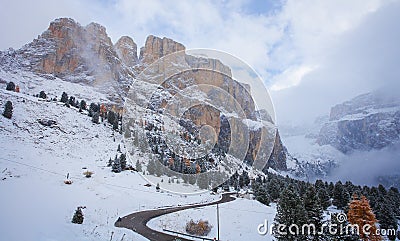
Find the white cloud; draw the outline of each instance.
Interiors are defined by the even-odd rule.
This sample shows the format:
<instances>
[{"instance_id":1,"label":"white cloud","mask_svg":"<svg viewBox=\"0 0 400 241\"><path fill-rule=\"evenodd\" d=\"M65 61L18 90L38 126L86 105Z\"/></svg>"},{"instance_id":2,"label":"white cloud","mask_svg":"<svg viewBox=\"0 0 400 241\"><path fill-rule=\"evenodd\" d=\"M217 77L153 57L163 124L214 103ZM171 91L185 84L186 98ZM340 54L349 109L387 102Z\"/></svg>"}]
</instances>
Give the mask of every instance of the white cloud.
<instances>
[{"instance_id":1,"label":"white cloud","mask_svg":"<svg viewBox=\"0 0 400 241\"><path fill-rule=\"evenodd\" d=\"M303 65L303 66L296 67L292 67L285 70L282 74L278 75L274 81L272 82L274 83L271 87L272 92L273 91L277 91L296 86L300 84L304 76L311 72L312 71L318 67L316 66L307 66Z\"/></svg>"}]
</instances>

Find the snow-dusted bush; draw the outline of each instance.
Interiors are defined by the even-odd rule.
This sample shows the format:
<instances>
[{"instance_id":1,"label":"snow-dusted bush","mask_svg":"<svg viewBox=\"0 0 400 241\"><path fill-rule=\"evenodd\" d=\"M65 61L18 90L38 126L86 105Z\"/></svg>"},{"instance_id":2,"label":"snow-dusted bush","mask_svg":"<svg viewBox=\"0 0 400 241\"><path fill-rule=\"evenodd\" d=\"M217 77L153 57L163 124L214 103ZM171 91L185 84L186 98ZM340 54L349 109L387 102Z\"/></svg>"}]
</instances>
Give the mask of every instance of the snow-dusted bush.
<instances>
[{"instance_id":1,"label":"snow-dusted bush","mask_svg":"<svg viewBox=\"0 0 400 241\"><path fill-rule=\"evenodd\" d=\"M199 220L196 222L192 220L190 220L186 225L186 232L193 235L204 236L205 236L211 231L212 227L212 225L210 225L208 221Z\"/></svg>"}]
</instances>

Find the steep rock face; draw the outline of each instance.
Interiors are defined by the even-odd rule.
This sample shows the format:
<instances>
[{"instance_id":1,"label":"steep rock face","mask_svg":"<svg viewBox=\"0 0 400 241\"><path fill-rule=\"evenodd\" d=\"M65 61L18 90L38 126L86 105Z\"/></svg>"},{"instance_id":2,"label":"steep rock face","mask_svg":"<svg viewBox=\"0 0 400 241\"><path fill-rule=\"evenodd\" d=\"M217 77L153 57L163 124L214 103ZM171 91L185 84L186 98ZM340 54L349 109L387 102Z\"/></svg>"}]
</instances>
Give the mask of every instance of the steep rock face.
<instances>
[{"instance_id":1,"label":"steep rock face","mask_svg":"<svg viewBox=\"0 0 400 241\"><path fill-rule=\"evenodd\" d=\"M365 151L373 149L380 149L390 145L398 141L400 136L400 101L396 98L383 96L379 93L369 93L357 97L350 101L345 102L336 106L331 109L330 121L323 126L319 134L317 141L320 145L330 144L345 154L354 150L360 150Z\"/></svg>"},{"instance_id":2,"label":"steep rock face","mask_svg":"<svg viewBox=\"0 0 400 241\"><path fill-rule=\"evenodd\" d=\"M223 111L239 116L235 117L230 116L230 121L236 123L230 126L227 121L222 124L223 112L213 109L212 111L205 105L197 106L186 112L184 119L190 120L198 129L201 125L206 124L213 127L218 137L218 143L226 152L226 148L231 142L231 133L235 133L235 138L244 140L245 138L249 138L249 145L245 156L245 160L248 164L252 165L256 159L262 158L269 161L267 166L281 170L286 170L286 150L280 140L279 134L271 138L270 142L276 141L275 148L271 157L266 155L273 150L265 151L259 151L262 147L267 145L267 143L262 143L262 135L268 136L272 133L268 132L269 127L265 126L260 126L256 128L251 128L242 122L245 121L256 122L257 116L262 117L271 123L271 119L267 114L259 112L256 109L251 95L249 86L232 79L231 69L218 60L212 59L201 58L188 55L179 55L166 63L157 63L154 69L149 70L149 74L159 77L164 75L166 79L159 79L156 81L145 79L152 83L161 82L160 86L151 99L151 103L152 109L158 112L163 112L161 109L165 108L170 101L179 91L195 86L198 88L198 93L203 93L198 97L204 100L210 105L221 106L228 107ZM164 74L176 66L179 68L186 65L187 70L171 76ZM171 112L176 116L184 110L180 110L182 105L168 106ZM143 54L146 50L142 50L142 60L146 56L152 56L150 61L156 61L157 56L162 56L162 51L157 52L156 56ZM152 46L153 42L157 43L161 42L161 39L147 38L146 46ZM243 150L243 146L232 149ZM169 44L173 46L181 46L178 44ZM180 48L172 48L172 52ZM185 126L192 126L185 122ZM250 136L245 136L246 131Z\"/></svg>"},{"instance_id":3,"label":"steep rock face","mask_svg":"<svg viewBox=\"0 0 400 241\"><path fill-rule=\"evenodd\" d=\"M133 39L127 36L123 36L118 40L114 46L115 49L118 56L124 64L128 67L132 68L136 65L138 64L137 50L137 46Z\"/></svg>"},{"instance_id":4,"label":"steep rock face","mask_svg":"<svg viewBox=\"0 0 400 241\"><path fill-rule=\"evenodd\" d=\"M161 39L161 38L151 35L146 38L145 47L141 48L140 55L140 59L142 63L146 64L150 64L164 56L165 56L172 53L180 51L185 50L185 46L171 39L165 37Z\"/></svg>"},{"instance_id":5,"label":"steep rock face","mask_svg":"<svg viewBox=\"0 0 400 241\"><path fill-rule=\"evenodd\" d=\"M48 29L31 42L17 50L0 51L0 63L3 70L10 71L21 69L39 74L54 75L66 81L77 82L94 86L108 95L110 100L121 105L134 77L142 70L153 62L174 52L185 50L185 46L168 38L160 38L150 35L147 39L145 45L141 50L139 59L137 55L137 47L131 38L125 36L120 38L114 46L104 27L95 23L83 26L69 18L60 18L50 23ZM210 98L223 99L227 105L235 106L234 100L238 102L245 118L249 120L255 120L258 114L255 109L248 86L232 79L231 69L218 60L214 59L195 57L182 53L177 58L159 69L160 71L180 65L195 69L184 73L185 81L177 79L165 79L161 85L164 90L173 95L176 89L184 89L192 85L207 84L207 80L212 80L212 85L225 91L234 98L230 100L225 98L213 88L202 87L201 90ZM230 130L222 130L221 112L202 107L196 110L198 114L186 116L196 125L206 124L212 126L218 134L222 132L226 134L219 140L226 145L229 141L227 137ZM266 143L260 143L260 136L265 131L265 127L250 128L250 136L249 153L245 156L250 165L257 155L257 149ZM160 98L152 101L156 108L166 107L167 99ZM282 155L278 155L279 151L274 151L274 157L270 156L272 161L286 162ZM282 150L283 146L278 135L275 149ZM201 71L204 67L214 71ZM284 169L283 165L270 165ZM237 119L236 123L242 123L242 119ZM266 160L267 156L262 155Z\"/></svg>"},{"instance_id":6,"label":"steep rock face","mask_svg":"<svg viewBox=\"0 0 400 241\"><path fill-rule=\"evenodd\" d=\"M286 164L288 152L286 148L283 144L280 138L279 132L277 130L276 135L273 150L267 164L264 169L265 171L269 168L272 168L276 170L287 170L287 164Z\"/></svg>"},{"instance_id":7,"label":"steep rock face","mask_svg":"<svg viewBox=\"0 0 400 241\"><path fill-rule=\"evenodd\" d=\"M61 78L67 81L84 83L92 85L97 87L110 95L110 99L117 102L121 101L129 85L132 74L127 68L124 68L104 27L96 23L92 23L84 27L70 18L60 18L50 23L49 28L34 40L20 49L13 52L11 56L13 57L13 64L21 66L23 69L44 74L51 74ZM110 91L111 87L115 91Z\"/></svg>"}]
</instances>

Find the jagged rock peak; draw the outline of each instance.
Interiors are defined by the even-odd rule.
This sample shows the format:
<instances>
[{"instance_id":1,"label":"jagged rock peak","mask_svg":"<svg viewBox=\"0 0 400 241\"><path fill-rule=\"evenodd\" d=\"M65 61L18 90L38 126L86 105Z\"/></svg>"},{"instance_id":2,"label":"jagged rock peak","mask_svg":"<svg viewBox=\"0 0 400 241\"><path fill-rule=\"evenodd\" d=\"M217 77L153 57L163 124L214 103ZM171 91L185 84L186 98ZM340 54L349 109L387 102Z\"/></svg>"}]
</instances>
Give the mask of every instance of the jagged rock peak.
<instances>
[{"instance_id":1,"label":"jagged rock peak","mask_svg":"<svg viewBox=\"0 0 400 241\"><path fill-rule=\"evenodd\" d=\"M142 49L141 47L140 56L140 60L144 63L148 63L146 64L152 63L158 59L169 54L176 52L185 50L185 46L184 45L173 40L165 37L164 38L160 38L152 35L149 35L146 40L145 45Z\"/></svg>"},{"instance_id":2,"label":"jagged rock peak","mask_svg":"<svg viewBox=\"0 0 400 241\"><path fill-rule=\"evenodd\" d=\"M106 31L106 28L103 26L97 23L92 22L85 27L85 29L89 35L90 36L91 36L93 40L99 40L103 41L108 45L112 45L112 42Z\"/></svg>"},{"instance_id":3,"label":"jagged rock peak","mask_svg":"<svg viewBox=\"0 0 400 241\"><path fill-rule=\"evenodd\" d=\"M115 43L114 47L118 56L121 60L126 66L131 67L135 66L138 62L137 51L137 46L133 39L128 36L123 36Z\"/></svg>"}]
</instances>

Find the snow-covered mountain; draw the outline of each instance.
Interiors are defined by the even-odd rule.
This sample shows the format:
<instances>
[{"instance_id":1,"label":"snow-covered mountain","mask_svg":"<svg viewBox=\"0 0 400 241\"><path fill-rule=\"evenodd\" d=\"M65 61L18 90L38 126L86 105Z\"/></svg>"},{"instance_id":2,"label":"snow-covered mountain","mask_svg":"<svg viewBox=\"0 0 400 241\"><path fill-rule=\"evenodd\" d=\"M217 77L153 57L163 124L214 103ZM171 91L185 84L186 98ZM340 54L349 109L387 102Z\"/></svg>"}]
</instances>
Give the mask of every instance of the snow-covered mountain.
<instances>
[{"instance_id":1,"label":"snow-covered mountain","mask_svg":"<svg viewBox=\"0 0 400 241\"><path fill-rule=\"evenodd\" d=\"M109 106L116 106L120 111L129 90L133 88L132 92L140 93L140 91L151 93L152 89L145 83L158 75L153 72L153 76L147 75L144 81L137 79L138 75L155 61L172 53L185 50L185 46L168 38L159 38L151 35L146 39L145 46L141 48L139 58L137 54L137 46L130 37L123 36L114 45L108 36L105 27L95 23L84 26L69 18L61 18L52 22L47 30L30 43L17 50L10 49L0 52L0 67L4 72L17 74L21 71L51 80L56 82L61 80L90 87L101 93L103 97L101 102ZM244 111L246 124L256 120L258 115L250 95L245 91L249 87L231 78L231 70L218 60L196 57L184 54L182 58L170 59L169 68L179 68L179 66L188 66L192 68L211 68L222 73L219 80L213 79L213 84L233 95ZM287 151L282 145L279 134L270 138L269 142L275 142L274 150L268 150L265 155L257 151L260 147L260 139L262 128L254 129L254 125L249 129L250 135L250 140L246 157L247 163L251 165L257 155L262 159L267 159L271 151L272 155L264 169L272 168L285 171ZM163 108L168 99L163 98L177 93L175 88L182 89L188 87L192 84L198 84L201 78L212 78L203 73L193 71L185 80L173 80L164 83L163 88L158 97L153 94L152 105L153 112L156 108ZM221 124L220 112L201 108L196 110L202 115L186 116L196 126L207 124L213 126L217 133L229 133L229 126ZM4 83L12 80L8 78L3 78ZM186 79L198 79L192 83ZM211 113L211 118L203 119ZM208 95L216 95L209 91ZM225 137L225 142L229 141Z\"/></svg>"},{"instance_id":2,"label":"snow-covered mountain","mask_svg":"<svg viewBox=\"0 0 400 241\"><path fill-rule=\"evenodd\" d=\"M331 175L340 175L337 170L350 169L357 163L378 170L370 175L370 180L362 179L368 184L384 183L390 186L398 186L394 180L398 180L398 170L391 168L379 172L380 168L370 166L375 163L381 162L383 166L394 162L400 135L400 99L394 95L389 95L387 91L380 90L358 96L350 100L332 107L329 116L318 118L313 125L308 128L282 127L284 144L289 148L288 168L295 176L313 178L327 177Z\"/></svg>"},{"instance_id":3,"label":"snow-covered mountain","mask_svg":"<svg viewBox=\"0 0 400 241\"><path fill-rule=\"evenodd\" d=\"M385 95L379 92L374 92L358 96L351 100L335 106L331 109L329 122L324 125L321 130L318 137L318 144L323 145L329 144L333 146L344 153L355 151L353 150L368 151L374 149L381 149L397 142L400 136L400 100L397 96L393 97Z\"/></svg>"}]
</instances>

